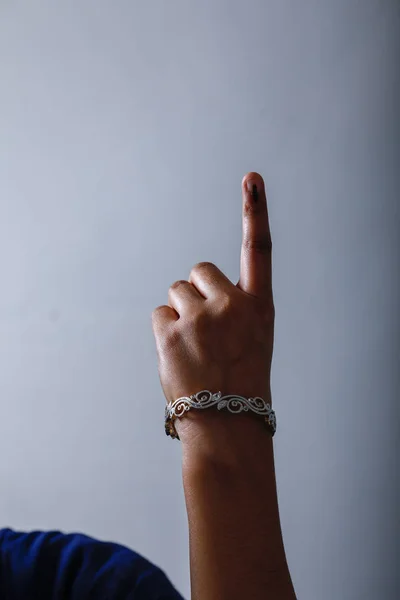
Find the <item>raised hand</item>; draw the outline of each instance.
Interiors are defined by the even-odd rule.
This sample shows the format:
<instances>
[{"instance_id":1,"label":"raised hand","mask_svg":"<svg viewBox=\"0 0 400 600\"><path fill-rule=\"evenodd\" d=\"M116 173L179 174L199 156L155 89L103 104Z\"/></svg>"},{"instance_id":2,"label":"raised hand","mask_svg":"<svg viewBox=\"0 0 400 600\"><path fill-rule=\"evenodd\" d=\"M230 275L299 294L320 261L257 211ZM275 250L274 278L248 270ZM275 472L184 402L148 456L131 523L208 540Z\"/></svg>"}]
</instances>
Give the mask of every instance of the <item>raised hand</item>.
<instances>
[{"instance_id":1,"label":"raised hand","mask_svg":"<svg viewBox=\"0 0 400 600\"><path fill-rule=\"evenodd\" d=\"M221 391L222 396L232 394L248 397L258 396L271 403L270 384L270 371L273 348L274 310L271 280L271 240L264 181L259 174L251 172L242 179L242 196L243 234L241 252L239 282L235 285L212 263L198 263L192 268L188 281L180 280L172 284L168 292L168 304L157 307L152 314L152 322L157 348L159 377L167 402L173 401L182 396L189 396L205 389L215 392ZM208 413L214 409L203 411L188 411L192 413ZM186 420L187 415L178 421Z\"/></svg>"},{"instance_id":2,"label":"raised hand","mask_svg":"<svg viewBox=\"0 0 400 600\"><path fill-rule=\"evenodd\" d=\"M191 600L238 600L242 598L292 600L296 598L286 560L278 509L272 438L266 428L262 418L250 411L235 414L212 407L205 410L191 409L173 422L182 444L182 471L189 528L191 592ZM259 173L248 173L242 180L243 209L243 235L241 251L239 282L235 285L212 263L199 263L192 269L188 281L178 281L170 287L168 295L169 305L159 307L152 313L157 349L160 378L167 402L205 390L227 396L259 397L271 404L270 371L273 347L274 315L271 280L271 241L264 183Z\"/></svg>"}]
</instances>

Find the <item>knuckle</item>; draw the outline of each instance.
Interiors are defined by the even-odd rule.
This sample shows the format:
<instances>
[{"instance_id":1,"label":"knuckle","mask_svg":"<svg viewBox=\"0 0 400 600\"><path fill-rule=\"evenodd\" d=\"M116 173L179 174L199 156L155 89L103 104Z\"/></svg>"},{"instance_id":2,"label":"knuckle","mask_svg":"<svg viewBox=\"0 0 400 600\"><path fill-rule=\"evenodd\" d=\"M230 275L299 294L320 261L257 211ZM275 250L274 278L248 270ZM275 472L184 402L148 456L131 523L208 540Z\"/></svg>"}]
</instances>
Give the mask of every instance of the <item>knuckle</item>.
<instances>
[{"instance_id":1,"label":"knuckle","mask_svg":"<svg viewBox=\"0 0 400 600\"><path fill-rule=\"evenodd\" d=\"M272 243L271 238L269 234L264 235L257 238L248 239L244 240L243 244L245 248L260 254L270 254L272 250Z\"/></svg>"},{"instance_id":2,"label":"knuckle","mask_svg":"<svg viewBox=\"0 0 400 600\"><path fill-rule=\"evenodd\" d=\"M206 262L200 262L195 265L192 269L192 273L194 271L208 270L206 269L214 268L215 266L213 263L204 261Z\"/></svg>"},{"instance_id":3,"label":"knuckle","mask_svg":"<svg viewBox=\"0 0 400 600\"><path fill-rule=\"evenodd\" d=\"M180 286L182 284L188 283L184 280L177 280L170 286L170 290Z\"/></svg>"},{"instance_id":4,"label":"knuckle","mask_svg":"<svg viewBox=\"0 0 400 600\"><path fill-rule=\"evenodd\" d=\"M155 319L165 310L166 306L165 305L161 305L157 307L152 311L151 316L153 320Z\"/></svg>"}]
</instances>

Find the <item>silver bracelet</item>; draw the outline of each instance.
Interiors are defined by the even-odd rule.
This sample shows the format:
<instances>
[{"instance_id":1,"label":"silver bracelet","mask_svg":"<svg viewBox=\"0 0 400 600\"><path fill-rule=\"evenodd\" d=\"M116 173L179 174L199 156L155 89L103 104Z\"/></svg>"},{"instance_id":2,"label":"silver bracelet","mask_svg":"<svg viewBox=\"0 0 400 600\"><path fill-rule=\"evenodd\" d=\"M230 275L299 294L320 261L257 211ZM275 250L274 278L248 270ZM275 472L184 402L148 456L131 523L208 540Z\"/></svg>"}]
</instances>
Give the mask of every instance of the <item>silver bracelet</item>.
<instances>
[{"instance_id":1,"label":"silver bracelet","mask_svg":"<svg viewBox=\"0 0 400 600\"><path fill-rule=\"evenodd\" d=\"M175 419L183 416L190 408L201 409L205 409L217 404L218 411L226 407L232 413L238 413L250 410L264 417L265 422L272 436L276 433L276 417L271 405L259 397L251 397L247 399L244 397L233 395L228 395L221 398L221 392L213 393L207 390L203 390L188 397L183 397L179 398L173 402L168 403L165 409L165 429L166 435L174 439L180 439L176 431L174 424Z\"/></svg>"}]
</instances>

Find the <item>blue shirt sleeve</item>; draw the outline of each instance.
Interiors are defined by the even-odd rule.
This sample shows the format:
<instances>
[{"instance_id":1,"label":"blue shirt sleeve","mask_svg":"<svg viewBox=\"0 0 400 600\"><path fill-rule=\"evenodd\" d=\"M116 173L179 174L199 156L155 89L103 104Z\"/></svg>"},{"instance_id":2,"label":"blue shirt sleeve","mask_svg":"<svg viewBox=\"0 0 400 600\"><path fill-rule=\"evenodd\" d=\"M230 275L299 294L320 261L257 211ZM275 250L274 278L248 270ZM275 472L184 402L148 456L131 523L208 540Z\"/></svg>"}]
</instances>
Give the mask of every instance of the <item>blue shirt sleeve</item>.
<instances>
[{"instance_id":1,"label":"blue shirt sleeve","mask_svg":"<svg viewBox=\"0 0 400 600\"><path fill-rule=\"evenodd\" d=\"M0 600L184 600L163 571L140 554L119 544L99 541L82 534L65 534L55 531L43 532L37 531L26 533L14 531L10 529L0 529Z\"/></svg>"}]
</instances>

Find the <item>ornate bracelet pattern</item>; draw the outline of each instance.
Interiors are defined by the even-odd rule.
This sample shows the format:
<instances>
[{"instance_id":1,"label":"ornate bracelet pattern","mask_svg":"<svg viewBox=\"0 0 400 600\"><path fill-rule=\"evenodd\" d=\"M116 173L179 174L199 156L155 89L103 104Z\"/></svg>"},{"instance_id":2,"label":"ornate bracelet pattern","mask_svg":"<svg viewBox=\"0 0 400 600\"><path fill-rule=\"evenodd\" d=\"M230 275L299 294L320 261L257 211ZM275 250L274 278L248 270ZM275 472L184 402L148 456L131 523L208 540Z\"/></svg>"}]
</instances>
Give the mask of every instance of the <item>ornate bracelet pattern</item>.
<instances>
[{"instance_id":1,"label":"ornate bracelet pattern","mask_svg":"<svg viewBox=\"0 0 400 600\"><path fill-rule=\"evenodd\" d=\"M214 394L207 390L203 390L188 397L183 397L179 398L173 402L168 403L165 409L165 429L166 435L179 440L174 424L175 419L182 417L185 413L192 408L199 409L205 409L217 405L218 410L226 408L232 413L236 414L241 412L250 410L264 417L264 419L272 436L276 433L276 418L275 413L269 404L259 397L254 397L247 398L235 395L229 395L221 397L221 391Z\"/></svg>"}]
</instances>

